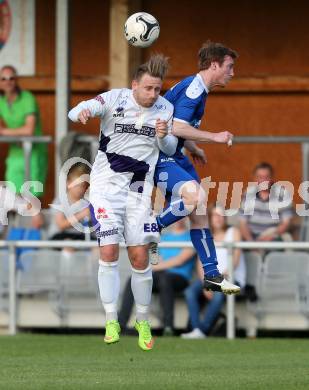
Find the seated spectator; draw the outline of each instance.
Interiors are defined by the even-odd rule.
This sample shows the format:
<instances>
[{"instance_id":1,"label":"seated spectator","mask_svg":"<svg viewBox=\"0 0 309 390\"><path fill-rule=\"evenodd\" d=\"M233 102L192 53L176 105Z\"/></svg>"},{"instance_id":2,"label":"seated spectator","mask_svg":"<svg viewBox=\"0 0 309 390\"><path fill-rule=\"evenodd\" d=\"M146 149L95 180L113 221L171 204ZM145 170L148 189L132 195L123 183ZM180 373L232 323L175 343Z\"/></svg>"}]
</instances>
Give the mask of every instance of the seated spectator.
<instances>
[{"instance_id":1,"label":"seated spectator","mask_svg":"<svg viewBox=\"0 0 309 390\"><path fill-rule=\"evenodd\" d=\"M82 180L81 176L89 174L88 168L82 164L77 164L72 167L69 172L67 178L67 204L61 204L60 199L55 199L52 205L52 222L50 228L50 240L84 240L88 238L87 233L85 231L80 231L76 229L77 222L80 226L89 227L90 217L89 203L84 198L86 192L88 188L88 181ZM68 247L65 251L72 251Z\"/></svg>"},{"instance_id":2,"label":"seated spectator","mask_svg":"<svg viewBox=\"0 0 309 390\"><path fill-rule=\"evenodd\" d=\"M199 278L190 285L185 291L186 302L188 306L190 323L192 331L181 335L182 338L191 339L205 338L211 330L225 302L225 295L221 292L206 291L203 287L203 271L199 261L197 262ZM228 227L226 223L226 219L223 215L224 210L219 207L212 207L209 211L209 215L210 227L215 241L227 241L225 242L241 241L240 231L235 227ZM245 281L246 275L245 264L243 256L239 249L235 249L233 255L234 275L236 283L242 288L245 286ZM228 252L226 248L216 248L218 264L218 270L227 277L228 257ZM207 301L207 309L200 318L201 305Z\"/></svg>"},{"instance_id":3,"label":"seated spectator","mask_svg":"<svg viewBox=\"0 0 309 390\"><path fill-rule=\"evenodd\" d=\"M195 252L193 248L160 248L159 253L162 261L157 264L152 266L153 270L153 292L159 293L160 303L163 313L163 326L165 335L172 335L174 326L174 304L176 294L183 292L189 284L194 267L195 259ZM190 234L186 226L186 220L182 219L171 226L171 230L162 234L161 242L176 241L186 241L190 242ZM125 327L130 317L134 301L131 286L130 278L127 282L123 295L123 299L119 315L119 321L122 327Z\"/></svg>"},{"instance_id":4,"label":"seated spectator","mask_svg":"<svg viewBox=\"0 0 309 390\"><path fill-rule=\"evenodd\" d=\"M283 198L284 192L281 186L273 183L273 168L269 163L263 162L255 167L253 173L256 184L249 187L243 197L240 212L240 229L243 239L247 241L274 241L290 239L290 237L287 233L289 229L293 215L292 198L290 196L290 203L282 207L281 203ZM264 189L258 190L258 186L264 186Z\"/></svg>"}]
</instances>

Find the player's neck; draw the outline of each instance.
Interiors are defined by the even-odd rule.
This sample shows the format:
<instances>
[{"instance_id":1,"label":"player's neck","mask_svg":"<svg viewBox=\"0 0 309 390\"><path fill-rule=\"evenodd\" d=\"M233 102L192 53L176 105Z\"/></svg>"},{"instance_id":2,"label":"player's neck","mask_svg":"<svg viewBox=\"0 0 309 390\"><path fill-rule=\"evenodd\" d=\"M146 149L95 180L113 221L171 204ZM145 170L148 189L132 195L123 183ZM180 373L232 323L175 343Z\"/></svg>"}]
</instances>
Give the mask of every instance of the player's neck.
<instances>
[{"instance_id":1,"label":"player's neck","mask_svg":"<svg viewBox=\"0 0 309 390\"><path fill-rule=\"evenodd\" d=\"M199 74L201 77L205 85L208 90L208 91L212 91L211 90L214 85L212 85L211 78L208 72L204 70L205 71L200 71Z\"/></svg>"},{"instance_id":2,"label":"player's neck","mask_svg":"<svg viewBox=\"0 0 309 390\"><path fill-rule=\"evenodd\" d=\"M199 73L202 78L205 85L209 92L210 91L215 87L218 86L223 86L219 84L218 83L216 80L215 81L213 76L207 69L199 72Z\"/></svg>"}]
</instances>

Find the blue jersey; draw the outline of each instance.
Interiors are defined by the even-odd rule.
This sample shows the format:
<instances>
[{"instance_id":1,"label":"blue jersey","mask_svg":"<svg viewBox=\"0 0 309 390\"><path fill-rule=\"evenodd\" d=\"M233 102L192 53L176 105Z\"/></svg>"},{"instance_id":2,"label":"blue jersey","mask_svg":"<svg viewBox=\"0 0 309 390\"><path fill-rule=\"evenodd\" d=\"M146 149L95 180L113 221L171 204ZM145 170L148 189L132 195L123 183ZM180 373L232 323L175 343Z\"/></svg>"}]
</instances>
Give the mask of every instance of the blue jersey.
<instances>
[{"instance_id":1,"label":"blue jersey","mask_svg":"<svg viewBox=\"0 0 309 390\"><path fill-rule=\"evenodd\" d=\"M174 120L187 123L196 128L199 128L204 112L208 91L201 76L198 73L197 75L188 77L183 80L170 89L164 96L174 107ZM174 158L180 155L184 144L184 139L180 138ZM161 151L160 157L165 156Z\"/></svg>"},{"instance_id":2,"label":"blue jersey","mask_svg":"<svg viewBox=\"0 0 309 390\"><path fill-rule=\"evenodd\" d=\"M165 98L174 105L174 120L187 123L196 128L198 128L204 113L208 90L201 76L199 74L185 78L173 87L165 94ZM162 179L160 177L161 173L168 173L168 179L166 183L166 194L169 201L174 189L179 183L194 180L200 182L197 172L187 156L184 155L181 151L184 145L184 139L178 138L179 139L176 151L174 155L170 157L161 152L157 163L154 177L156 186Z\"/></svg>"}]
</instances>

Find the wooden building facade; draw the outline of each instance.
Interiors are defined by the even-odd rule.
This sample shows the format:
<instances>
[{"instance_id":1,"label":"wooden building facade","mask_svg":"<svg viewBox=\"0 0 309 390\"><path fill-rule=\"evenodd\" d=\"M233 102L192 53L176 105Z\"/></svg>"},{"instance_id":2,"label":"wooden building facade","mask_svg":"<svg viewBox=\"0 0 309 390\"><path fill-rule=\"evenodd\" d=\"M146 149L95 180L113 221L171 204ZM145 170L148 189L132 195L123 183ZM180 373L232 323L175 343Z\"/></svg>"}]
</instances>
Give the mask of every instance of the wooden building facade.
<instances>
[{"instance_id":1,"label":"wooden building facade","mask_svg":"<svg viewBox=\"0 0 309 390\"><path fill-rule=\"evenodd\" d=\"M165 90L185 76L196 73L197 52L202 43L209 39L223 43L238 51L240 56L235 67L235 77L225 89L211 92L208 99L205 118L201 127L211 131L229 130L236 135L309 135L309 52L308 48L309 34L308 18L309 4L306 0L287 1L243 0L212 2L208 0L157 0L142 0L138 1L122 0L70 0L70 27L71 105L95 95L116 85L116 81L128 84L131 65L148 57L151 52L161 52L170 57L171 70L164 86ZM208 158L207 166L198 170L202 177L211 176L213 181L246 182L250 180L253 167L260 161L267 161L274 165L277 180L288 180L294 183L296 190L301 181L302 165L301 146L296 144L268 145L236 145L229 149L223 145L204 145ZM39 102L45 135L54 136L55 128L55 28L56 0L36 0L36 76L20 78L22 87L33 91ZM138 10L143 10L156 16L160 23L161 33L158 41L151 48L142 50L128 48L122 34L123 21L126 15ZM54 193L54 145L49 145L49 178L44 197L44 207L53 200ZM75 124L69 127L94 135L98 134L98 120L84 127ZM6 152L4 147L1 151L0 170L4 171L3 158ZM209 198L215 200L217 191L213 190Z\"/></svg>"}]
</instances>

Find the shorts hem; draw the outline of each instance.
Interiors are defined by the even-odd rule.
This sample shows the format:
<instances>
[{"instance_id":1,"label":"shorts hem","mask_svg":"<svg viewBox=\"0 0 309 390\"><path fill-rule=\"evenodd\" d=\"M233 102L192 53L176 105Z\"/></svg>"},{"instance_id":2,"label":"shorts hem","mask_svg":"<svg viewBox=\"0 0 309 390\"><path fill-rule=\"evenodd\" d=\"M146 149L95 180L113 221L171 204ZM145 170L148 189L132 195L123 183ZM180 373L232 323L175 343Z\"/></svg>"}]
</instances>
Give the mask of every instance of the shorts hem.
<instances>
[{"instance_id":1,"label":"shorts hem","mask_svg":"<svg viewBox=\"0 0 309 390\"><path fill-rule=\"evenodd\" d=\"M157 243L160 241L154 240L149 240L149 241L141 243L130 243L132 242L128 243L126 241L125 245L128 247L135 246L142 246L150 244L151 242L155 242Z\"/></svg>"},{"instance_id":2,"label":"shorts hem","mask_svg":"<svg viewBox=\"0 0 309 390\"><path fill-rule=\"evenodd\" d=\"M100 239L96 239L98 240L98 246L101 247L109 245L115 245L119 244L118 245L122 242L123 242L122 240L109 242L107 243L102 243L101 245Z\"/></svg>"}]
</instances>

